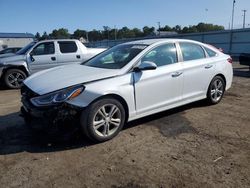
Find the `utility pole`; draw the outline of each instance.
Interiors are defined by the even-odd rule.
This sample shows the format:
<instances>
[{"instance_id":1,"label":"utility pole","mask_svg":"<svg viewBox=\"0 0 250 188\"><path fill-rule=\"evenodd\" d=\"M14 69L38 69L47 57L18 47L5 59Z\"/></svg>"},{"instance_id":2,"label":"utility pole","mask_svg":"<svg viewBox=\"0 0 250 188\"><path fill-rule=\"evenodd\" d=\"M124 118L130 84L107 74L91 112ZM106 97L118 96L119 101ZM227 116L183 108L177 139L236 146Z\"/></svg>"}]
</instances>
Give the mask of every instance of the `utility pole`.
<instances>
[{"instance_id":1,"label":"utility pole","mask_svg":"<svg viewBox=\"0 0 250 188\"><path fill-rule=\"evenodd\" d=\"M242 10L243 12L243 30L245 27L245 19L247 10Z\"/></svg>"},{"instance_id":2,"label":"utility pole","mask_svg":"<svg viewBox=\"0 0 250 188\"><path fill-rule=\"evenodd\" d=\"M114 26L115 34L115 40L117 40L117 32L116 25Z\"/></svg>"},{"instance_id":3,"label":"utility pole","mask_svg":"<svg viewBox=\"0 0 250 188\"><path fill-rule=\"evenodd\" d=\"M234 0L233 1L233 6L232 11L232 15L231 28L232 31L234 24L234 13L235 5L236 1Z\"/></svg>"},{"instance_id":4,"label":"utility pole","mask_svg":"<svg viewBox=\"0 0 250 188\"><path fill-rule=\"evenodd\" d=\"M157 22L158 26L158 34L160 37L160 29L161 27L160 22Z\"/></svg>"},{"instance_id":5,"label":"utility pole","mask_svg":"<svg viewBox=\"0 0 250 188\"><path fill-rule=\"evenodd\" d=\"M103 26L105 32L107 32L107 40L109 40L109 33L110 27L108 26Z\"/></svg>"},{"instance_id":6,"label":"utility pole","mask_svg":"<svg viewBox=\"0 0 250 188\"><path fill-rule=\"evenodd\" d=\"M86 30L86 39L88 43L89 41L88 30L87 32Z\"/></svg>"}]
</instances>

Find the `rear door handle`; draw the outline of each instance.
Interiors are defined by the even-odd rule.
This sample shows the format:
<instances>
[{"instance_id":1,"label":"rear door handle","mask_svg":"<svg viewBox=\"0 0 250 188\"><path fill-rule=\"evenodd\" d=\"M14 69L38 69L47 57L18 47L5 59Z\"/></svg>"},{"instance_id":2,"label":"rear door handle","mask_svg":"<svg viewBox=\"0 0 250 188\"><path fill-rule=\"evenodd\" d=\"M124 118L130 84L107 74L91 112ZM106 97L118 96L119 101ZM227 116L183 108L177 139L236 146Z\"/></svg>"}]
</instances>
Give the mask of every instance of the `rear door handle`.
<instances>
[{"instance_id":1,"label":"rear door handle","mask_svg":"<svg viewBox=\"0 0 250 188\"><path fill-rule=\"evenodd\" d=\"M210 64L208 65L206 65L205 68L206 69L212 68L214 66Z\"/></svg>"},{"instance_id":2,"label":"rear door handle","mask_svg":"<svg viewBox=\"0 0 250 188\"><path fill-rule=\"evenodd\" d=\"M56 57L51 57L51 60L54 61L56 60Z\"/></svg>"},{"instance_id":3,"label":"rear door handle","mask_svg":"<svg viewBox=\"0 0 250 188\"><path fill-rule=\"evenodd\" d=\"M172 72L172 77L178 77L184 72L174 72L173 74Z\"/></svg>"},{"instance_id":4,"label":"rear door handle","mask_svg":"<svg viewBox=\"0 0 250 188\"><path fill-rule=\"evenodd\" d=\"M80 55L76 55L76 58L80 59Z\"/></svg>"}]
</instances>

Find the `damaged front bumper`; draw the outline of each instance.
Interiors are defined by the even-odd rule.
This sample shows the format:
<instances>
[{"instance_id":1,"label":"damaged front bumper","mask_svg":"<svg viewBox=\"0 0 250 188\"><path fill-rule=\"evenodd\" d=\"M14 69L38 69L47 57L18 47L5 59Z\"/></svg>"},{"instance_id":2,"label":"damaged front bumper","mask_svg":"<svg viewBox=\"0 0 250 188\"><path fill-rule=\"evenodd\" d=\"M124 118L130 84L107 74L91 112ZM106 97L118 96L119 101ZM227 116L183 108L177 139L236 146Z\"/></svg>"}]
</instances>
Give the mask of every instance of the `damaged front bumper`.
<instances>
[{"instance_id":1,"label":"damaged front bumper","mask_svg":"<svg viewBox=\"0 0 250 188\"><path fill-rule=\"evenodd\" d=\"M43 130L47 131L54 130L65 129L65 127L70 128L74 128L79 125L79 120L80 114L82 110L81 108L65 103L54 106L39 108L35 107L28 101L23 98L22 99L23 107L22 105L21 110L20 109L21 115L24 119L27 125L33 129L38 130Z\"/></svg>"}]
</instances>

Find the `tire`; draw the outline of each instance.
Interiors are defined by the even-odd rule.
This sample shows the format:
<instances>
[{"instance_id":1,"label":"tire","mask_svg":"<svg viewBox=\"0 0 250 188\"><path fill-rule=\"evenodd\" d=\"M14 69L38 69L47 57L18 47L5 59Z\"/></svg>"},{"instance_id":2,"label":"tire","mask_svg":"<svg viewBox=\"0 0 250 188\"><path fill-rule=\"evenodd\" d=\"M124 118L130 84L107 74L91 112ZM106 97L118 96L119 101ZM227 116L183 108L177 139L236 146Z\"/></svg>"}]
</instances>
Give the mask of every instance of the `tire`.
<instances>
[{"instance_id":1,"label":"tire","mask_svg":"<svg viewBox=\"0 0 250 188\"><path fill-rule=\"evenodd\" d=\"M215 76L212 80L209 86L207 93L207 102L212 105L217 104L220 102L224 94L225 88L225 82L221 76Z\"/></svg>"},{"instance_id":2,"label":"tire","mask_svg":"<svg viewBox=\"0 0 250 188\"><path fill-rule=\"evenodd\" d=\"M125 111L123 105L117 100L113 98L104 98L95 102L89 106L82 112L80 120L80 124L83 130L83 132L87 137L93 141L98 142L103 142L111 139L118 135L119 131L120 132L124 125L126 116L125 115Z\"/></svg>"},{"instance_id":3,"label":"tire","mask_svg":"<svg viewBox=\"0 0 250 188\"><path fill-rule=\"evenodd\" d=\"M27 76L22 70L18 69L9 69L9 71L8 69L4 75L4 82L7 87L11 89L18 89L22 86L22 82L25 80Z\"/></svg>"}]
</instances>

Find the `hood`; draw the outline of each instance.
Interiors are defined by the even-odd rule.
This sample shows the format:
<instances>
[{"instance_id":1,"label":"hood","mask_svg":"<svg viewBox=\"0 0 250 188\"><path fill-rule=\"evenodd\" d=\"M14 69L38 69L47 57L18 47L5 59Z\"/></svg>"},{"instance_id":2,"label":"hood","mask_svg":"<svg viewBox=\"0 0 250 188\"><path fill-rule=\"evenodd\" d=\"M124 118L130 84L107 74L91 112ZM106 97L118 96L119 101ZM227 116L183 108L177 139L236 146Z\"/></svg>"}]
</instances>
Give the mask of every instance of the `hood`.
<instances>
[{"instance_id":1,"label":"hood","mask_svg":"<svg viewBox=\"0 0 250 188\"><path fill-rule=\"evenodd\" d=\"M25 85L38 94L41 95L48 93L68 87L79 84L97 80L115 76L119 74L119 70L106 69L90 67L82 65L68 65L64 66L60 66L55 68L45 70L34 74L27 78L24 82Z\"/></svg>"},{"instance_id":2,"label":"hood","mask_svg":"<svg viewBox=\"0 0 250 188\"><path fill-rule=\"evenodd\" d=\"M13 62L21 61L25 61L25 55L11 55L13 56L9 56L5 57L7 56L0 58L0 62L6 63Z\"/></svg>"},{"instance_id":3,"label":"hood","mask_svg":"<svg viewBox=\"0 0 250 188\"><path fill-rule=\"evenodd\" d=\"M13 56L16 54L14 53L6 53L4 54L0 54L0 58L6 57Z\"/></svg>"}]
</instances>

